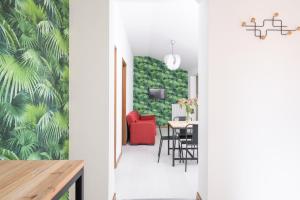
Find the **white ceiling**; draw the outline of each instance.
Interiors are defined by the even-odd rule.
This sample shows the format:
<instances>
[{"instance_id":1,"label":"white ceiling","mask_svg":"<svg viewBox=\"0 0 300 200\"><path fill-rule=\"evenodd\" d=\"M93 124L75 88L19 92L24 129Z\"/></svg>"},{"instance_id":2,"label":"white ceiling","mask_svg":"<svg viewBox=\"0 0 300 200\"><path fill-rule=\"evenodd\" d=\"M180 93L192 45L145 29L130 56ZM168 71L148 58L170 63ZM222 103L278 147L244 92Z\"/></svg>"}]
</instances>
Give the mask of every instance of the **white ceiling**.
<instances>
[{"instance_id":1,"label":"white ceiling","mask_svg":"<svg viewBox=\"0 0 300 200\"><path fill-rule=\"evenodd\" d=\"M188 70L191 74L195 74L197 71L198 55L198 3L194 0L118 0L117 4L119 8L120 15L123 21L134 56L150 56L163 61L163 57L171 51L170 40L176 40L175 53L180 55L182 59L181 68Z\"/></svg>"}]
</instances>

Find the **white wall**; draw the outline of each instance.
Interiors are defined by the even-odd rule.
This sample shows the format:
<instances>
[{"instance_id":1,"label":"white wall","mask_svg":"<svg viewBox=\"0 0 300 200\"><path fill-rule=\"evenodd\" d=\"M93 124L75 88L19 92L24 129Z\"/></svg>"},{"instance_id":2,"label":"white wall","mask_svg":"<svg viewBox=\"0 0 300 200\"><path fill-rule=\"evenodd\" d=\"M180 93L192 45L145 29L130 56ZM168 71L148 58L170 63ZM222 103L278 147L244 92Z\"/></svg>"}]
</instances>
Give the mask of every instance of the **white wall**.
<instances>
[{"instance_id":1,"label":"white wall","mask_svg":"<svg viewBox=\"0 0 300 200\"><path fill-rule=\"evenodd\" d=\"M84 181L85 191L85 199L95 200L98 199L105 200L112 199L112 191L110 181L113 173L112 166L112 159L109 153L109 146L112 146L110 136L111 121L109 115L109 103L111 99L109 91L109 0L84 0L72 0L70 3L70 159L77 160L85 160L85 177Z\"/></svg>"},{"instance_id":2,"label":"white wall","mask_svg":"<svg viewBox=\"0 0 300 200\"><path fill-rule=\"evenodd\" d=\"M199 162L198 166L199 168L199 172L198 191L201 196L203 200L208 200L208 120L208 97L208 68L207 55L208 51L207 46L208 34L208 16L207 18L208 13L207 0L203 0L199 2L199 55L198 60L199 58L198 67L198 102L199 104L198 109L199 131L198 130L199 138Z\"/></svg>"},{"instance_id":3,"label":"white wall","mask_svg":"<svg viewBox=\"0 0 300 200\"><path fill-rule=\"evenodd\" d=\"M300 200L300 194L300 111L300 31L289 37L282 36L278 33L273 33L264 41L255 38L252 33L246 31L240 26L241 20L246 20L253 16L259 21L264 18L272 17L273 12L279 11L285 24L293 28L300 25L300 0L229 0L225 1L219 0L209 0L209 78L208 85L209 89L208 98L209 102L208 107L209 129L208 140L208 200L280 200L284 199L291 200Z\"/></svg>"},{"instance_id":4,"label":"white wall","mask_svg":"<svg viewBox=\"0 0 300 200\"><path fill-rule=\"evenodd\" d=\"M196 89L197 91L197 85L196 87L197 81L197 77L195 76L189 76L188 80L189 79L188 85L189 89L188 87L189 95L188 93L189 98L195 98L197 97L197 93Z\"/></svg>"},{"instance_id":5,"label":"white wall","mask_svg":"<svg viewBox=\"0 0 300 200\"><path fill-rule=\"evenodd\" d=\"M117 139L116 150L117 158L121 155L122 138L122 58L124 59L127 65L126 89L127 94L126 99L126 109L127 113L133 110L133 56L130 45L128 41L127 35L125 31L122 19L119 14L120 12L117 2L112 2L112 14L111 12L112 20L112 32L111 34L112 38L111 46L110 50L113 55L114 53L114 47L117 47Z\"/></svg>"}]
</instances>

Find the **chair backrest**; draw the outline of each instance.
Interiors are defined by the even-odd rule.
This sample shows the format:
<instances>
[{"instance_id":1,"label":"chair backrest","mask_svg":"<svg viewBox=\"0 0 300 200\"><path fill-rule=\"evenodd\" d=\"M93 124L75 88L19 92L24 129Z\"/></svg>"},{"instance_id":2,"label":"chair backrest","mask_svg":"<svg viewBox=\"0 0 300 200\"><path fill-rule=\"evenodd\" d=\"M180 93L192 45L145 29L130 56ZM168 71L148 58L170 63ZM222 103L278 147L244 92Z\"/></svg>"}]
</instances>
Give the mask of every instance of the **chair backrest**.
<instances>
[{"instance_id":1,"label":"chair backrest","mask_svg":"<svg viewBox=\"0 0 300 200\"><path fill-rule=\"evenodd\" d=\"M177 116L172 119L175 121L186 121L186 116ZM179 132L181 134L186 134L186 130L184 129L180 129Z\"/></svg>"},{"instance_id":2,"label":"chair backrest","mask_svg":"<svg viewBox=\"0 0 300 200\"><path fill-rule=\"evenodd\" d=\"M192 138L192 142L193 144L197 144L198 146L198 125L193 125Z\"/></svg>"},{"instance_id":3,"label":"chair backrest","mask_svg":"<svg viewBox=\"0 0 300 200\"><path fill-rule=\"evenodd\" d=\"M186 119L186 117L184 116L177 116L172 119L175 121L185 121Z\"/></svg>"},{"instance_id":4,"label":"chair backrest","mask_svg":"<svg viewBox=\"0 0 300 200\"><path fill-rule=\"evenodd\" d=\"M197 145L198 145L198 125L194 124L192 125L188 125L186 128L186 132L191 134L187 134L187 136L189 135L192 137L188 139L190 139L192 144Z\"/></svg>"},{"instance_id":5,"label":"chair backrest","mask_svg":"<svg viewBox=\"0 0 300 200\"><path fill-rule=\"evenodd\" d=\"M140 116L138 112L137 111L134 111L130 112L127 116L127 121L129 127L131 124L140 120Z\"/></svg>"}]
</instances>

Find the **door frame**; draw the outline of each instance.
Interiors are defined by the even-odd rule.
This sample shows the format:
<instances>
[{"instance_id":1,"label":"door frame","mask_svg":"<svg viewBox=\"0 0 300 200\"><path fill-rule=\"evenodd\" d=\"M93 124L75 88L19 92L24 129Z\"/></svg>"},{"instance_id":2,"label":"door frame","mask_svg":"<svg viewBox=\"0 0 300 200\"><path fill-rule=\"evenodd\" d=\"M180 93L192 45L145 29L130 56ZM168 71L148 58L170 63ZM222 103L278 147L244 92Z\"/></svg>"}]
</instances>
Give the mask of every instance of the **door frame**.
<instances>
[{"instance_id":1,"label":"door frame","mask_svg":"<svg viewBox=\"0 0 300 200\"><path fill-rule=\"evenodd\" d=\"M127 76L127 65L123 57L122 60L122 144L125 145L127 144L128 135L127 134L127 125L126 116L127 98L127 80L126 82Z\"/></svg>"},{"instance_id":2,"label":"door frame","mask_svg":"<svg viewBox=\"0 0 300 200\"><path fill-rule=\"evenodd\" d=\"M117 144L117 112L117 48L115 45L114 50L114 168L117 168L117 154L116 150Z\"/></svg>"},{"instance_id":3,"label":"door frame","mask_svg":"<svg viewBox=\"0 0 300 200\"><path fill-rule=\"evenodd\" d=\"M208 51L207 48L207 30L203 32L202 27L200 27L201 31L200 32L200 42L198 42L198 56L199 56L197 69L198 75L197 85L198 85L197 91L198 97L200 102L204 102L198 108L198 112L199 116L198 117L199 122L198 132L201 133L205 140L199 141L199 152L202 146L203 153L200 156L204 165L199 165L197 170L200 175L202 170L202 172L207 174L207 162L208 164L207 157L207 138L208 130L207 132L208 110L208 105L207 107L208 101L208 73L207 54L203 53ZM207 24L208 20L207 19L208 16L207 11L208 10L207 5L207 0L204 0L201 6L197 12L203 16L201 23L204 23L206 30L207 28ZM208 195L203 191L199 191L196 195L196 200L202 200L201 196L203 197ZM207 179L203 179L202 183L199 178L197 182L203 185L207 185ZM200 197L200 192L202 192L201 195ZM199 2L201 1L196 1Z\"/></svg>"},{"instance_id":4,"label":"door frame","mask_svg":"<svg viewBox=\"0 0 300 200\"><path fill-rule=\"evenodd\" d=\"M119 155L117 157L117 135L118 111L118 80L117 82L118 76L118 51L116 45L114 48L114 169L116 169L120 160L122 156L122 135L120 143L120 148L121 150Z\"/></svg>"}]
</instances>

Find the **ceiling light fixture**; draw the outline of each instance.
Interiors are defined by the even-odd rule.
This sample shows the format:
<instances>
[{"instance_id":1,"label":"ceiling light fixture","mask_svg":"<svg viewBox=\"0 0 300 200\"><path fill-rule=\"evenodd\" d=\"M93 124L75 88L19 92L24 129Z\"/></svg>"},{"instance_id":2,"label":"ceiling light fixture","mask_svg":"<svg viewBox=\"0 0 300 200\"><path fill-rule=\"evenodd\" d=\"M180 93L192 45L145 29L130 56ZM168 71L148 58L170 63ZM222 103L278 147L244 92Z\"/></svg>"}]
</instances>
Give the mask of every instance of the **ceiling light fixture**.
<instances>
[{"instance_id":1,"label":"ceiling light fixture","mask_svg":"<svg viewBox=\"0 0 300 200\"><path fill-rule=\"evenodd\" d=\"M167 55L164 57L164 61L168 69L172 70L176 70L180 67L181 61L181 60L180 56L176 54L174 56L174 46L176 42L173 40L171 40L171 49L172 53Z\"/></svg>"}]
</instances>

